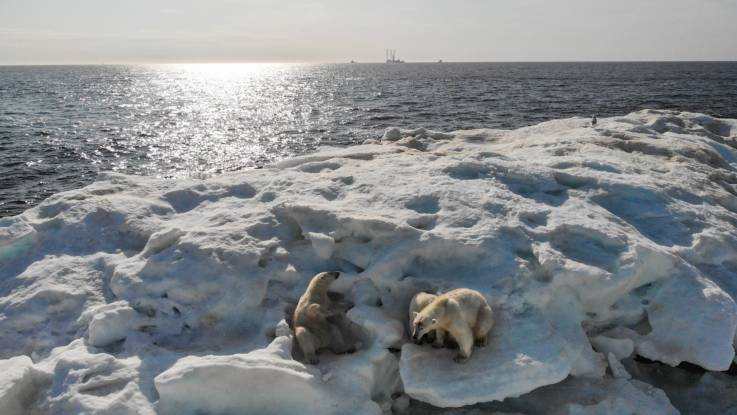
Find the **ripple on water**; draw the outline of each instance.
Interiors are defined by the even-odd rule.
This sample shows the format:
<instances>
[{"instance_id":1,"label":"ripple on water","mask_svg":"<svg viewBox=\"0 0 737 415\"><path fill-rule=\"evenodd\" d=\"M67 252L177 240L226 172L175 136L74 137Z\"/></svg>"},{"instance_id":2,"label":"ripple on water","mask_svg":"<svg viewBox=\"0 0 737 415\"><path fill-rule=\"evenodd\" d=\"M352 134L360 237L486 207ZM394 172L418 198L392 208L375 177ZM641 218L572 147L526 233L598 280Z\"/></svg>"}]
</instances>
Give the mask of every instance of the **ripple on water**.
<instances>
[{"instance_id":1,"label":"ripple on water","mask_svg":"<svg viewBox=\"0 0 737 415\"><path fill-rule=\"evenodd\" d=\"M199 177L256 166L315 149L319 144L348 145L380 136L384 128L391 126L445 130L486 127L515 128L550 119L597 113L602 116L621 115L646 107L688 110L737 119L737 63L463 64L349 64L303 65L270 64L0 67L0 217L17 214L54 193L84 186L103 170L164 177Z\"/></svg>"}]
</instances>

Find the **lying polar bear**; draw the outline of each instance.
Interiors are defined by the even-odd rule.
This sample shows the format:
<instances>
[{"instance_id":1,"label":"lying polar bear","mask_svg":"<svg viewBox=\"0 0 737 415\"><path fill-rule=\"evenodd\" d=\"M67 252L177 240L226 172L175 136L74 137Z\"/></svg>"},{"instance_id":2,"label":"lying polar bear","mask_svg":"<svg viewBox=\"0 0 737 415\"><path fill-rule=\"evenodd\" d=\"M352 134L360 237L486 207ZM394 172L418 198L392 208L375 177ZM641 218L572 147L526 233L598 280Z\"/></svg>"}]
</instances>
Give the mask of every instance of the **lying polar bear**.
<instances>
[{"instance_id":1,"label":"lying polar bear","mask_svg":"<svg viewBox=\"0 0 737 415\"><path fill-rule=\"evenodd\" d=\"M485 346L488 341L488 334L494 324L493 311L483 295L477 291L464 288L449 291L434 298L419 312L415 311L412 326L412 338L416 343L424 336L432 331L436 331L436 341L438 336L443 337L446 331L458 344L460 353L453 359L460 363L467 361L471 355L474 343L478 346Z\"/></svg>"}]
</instances>

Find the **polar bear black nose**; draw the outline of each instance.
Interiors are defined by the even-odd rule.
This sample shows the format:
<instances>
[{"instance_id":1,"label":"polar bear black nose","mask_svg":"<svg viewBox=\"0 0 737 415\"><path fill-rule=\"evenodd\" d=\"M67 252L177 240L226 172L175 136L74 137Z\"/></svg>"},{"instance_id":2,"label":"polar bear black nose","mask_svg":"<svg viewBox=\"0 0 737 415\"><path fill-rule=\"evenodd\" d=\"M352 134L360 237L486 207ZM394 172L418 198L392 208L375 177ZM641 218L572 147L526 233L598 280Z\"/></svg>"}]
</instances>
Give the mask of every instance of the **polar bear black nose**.
<instances>
[{"instance_id":1,"label":"polar bear black nose","mask_svg":"<svg viewBox=\"0 0 737 415\"><path fill-rule=\"evenodd\" d=\"M336 279L339 278L340 274L340 272L331 272L330 275Z\"/></svg>"}]
</instances>

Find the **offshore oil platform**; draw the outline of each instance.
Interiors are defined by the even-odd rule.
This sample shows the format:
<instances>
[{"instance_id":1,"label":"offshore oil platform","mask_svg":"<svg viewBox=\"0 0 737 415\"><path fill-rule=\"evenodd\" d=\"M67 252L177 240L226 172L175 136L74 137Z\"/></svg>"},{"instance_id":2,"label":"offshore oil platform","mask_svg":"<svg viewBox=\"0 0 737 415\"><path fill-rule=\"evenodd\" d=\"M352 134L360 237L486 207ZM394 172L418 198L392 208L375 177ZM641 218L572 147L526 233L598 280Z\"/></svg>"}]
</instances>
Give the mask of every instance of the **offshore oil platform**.
<instances>
[{"instance_id":1,"label":"offshore oil platform","mask_svg":"<svg viewBox=\"0 0 737 415\"><path fill-rule=\"evenodd\" d=\"M404 61L396 58L396 50L394 49L386 49L385 51L386 59L386 63L404 63Z\"/></svg>"}]
</instances>

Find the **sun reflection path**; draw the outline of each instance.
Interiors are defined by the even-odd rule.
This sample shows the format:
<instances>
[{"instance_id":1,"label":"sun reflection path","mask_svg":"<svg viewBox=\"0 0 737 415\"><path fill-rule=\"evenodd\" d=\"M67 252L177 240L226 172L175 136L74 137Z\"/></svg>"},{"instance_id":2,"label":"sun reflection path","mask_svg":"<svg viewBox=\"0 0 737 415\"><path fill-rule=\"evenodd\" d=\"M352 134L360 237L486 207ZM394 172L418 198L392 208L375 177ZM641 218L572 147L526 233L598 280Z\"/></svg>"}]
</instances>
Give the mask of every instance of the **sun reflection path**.
<instances>
[{"instance_id":1,"label":"sun reflection path","mask_svg":"<svg viewBox=\"0 0 737 415\"><path fill-rule=\"evenodd\" d=\"M315 87L309 73L309 65L260 64L193 64L159 65L147 67L157 76L132 84L129 95L134 101L130 108L132 117L141 119L135 127L139 132L131 137L136 147L147 148L145 155L151 162L142 164L141 168L147 174L175 176L195 176L256 166L280 154L297 153L318 142L303 136L306 126L317 126L327 123L318 116L329 104ZM148 102L152 95L154 100L166 101L171 104L151 114ZM122 170L128 167L122 164L116 167Z\"/></svg>"}]
</instances>

